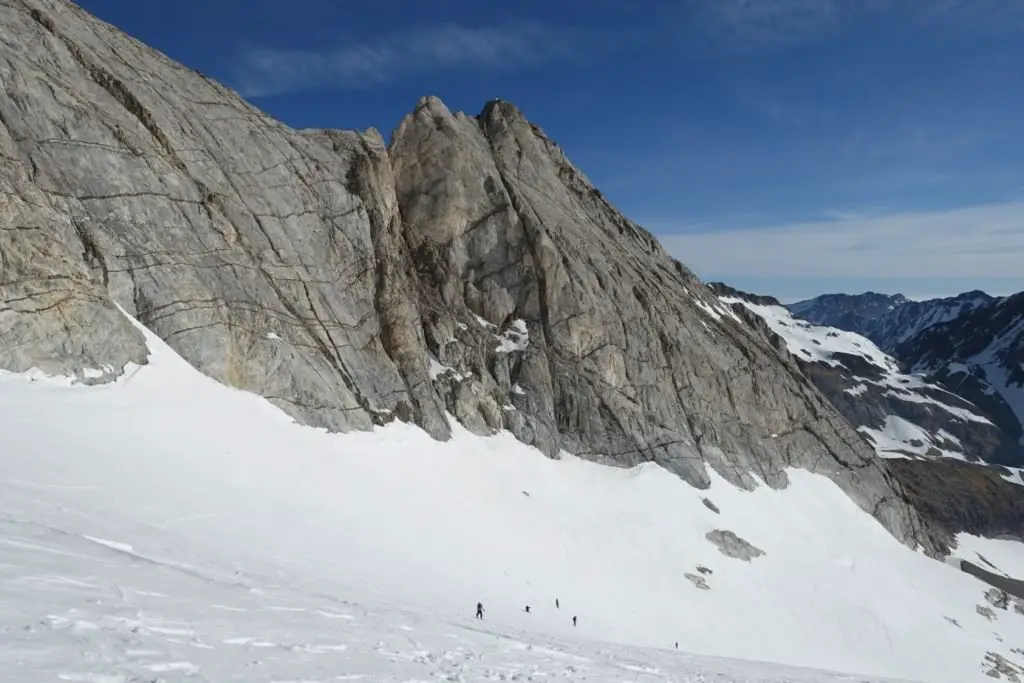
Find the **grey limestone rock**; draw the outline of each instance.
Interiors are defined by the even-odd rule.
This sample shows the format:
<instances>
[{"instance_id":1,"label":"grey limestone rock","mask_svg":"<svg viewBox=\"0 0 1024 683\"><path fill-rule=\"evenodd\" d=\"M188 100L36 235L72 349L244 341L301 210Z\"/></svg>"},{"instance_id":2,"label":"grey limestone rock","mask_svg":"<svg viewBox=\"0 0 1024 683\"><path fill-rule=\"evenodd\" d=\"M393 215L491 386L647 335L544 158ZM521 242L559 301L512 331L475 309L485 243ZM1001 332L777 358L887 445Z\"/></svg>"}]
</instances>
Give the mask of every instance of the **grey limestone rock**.
<instances>
[{"instance_id":1,"label":"grey limestone rock","mask_svg":"<svg viewBox=\"0 0 1024 683\"><path fill-rule=\"evenodd\" d=\"M991 588L985 592L985 598L988 603L994 607L1003 610L1007 610L1010 602L1008 594L1003 590L996 588Z\"/></svg>"},{"instance_id":2,"label":"grey limestone rock","mask_svg":"<svg viewBox=\"0 0 1024 683\"><path fill-rule=\"evenodd\" d=\"M49 362L50 346L66 347L60 361L72 365L98 364L118 368L144 354L136 332L112 307L117 302L203 372L222 382L262 394L300 420L338 430L365 429L396 416L416 419L435 436L446 438L449 428L428 383L414 298L402 285L403 263L389 164L379 135L340 135L333 148L270 119L230 92L61 0L21 0L0 6L0 67L4 88L0 106L5 152L3 183L31 185L18 193L34 208L21 210L11 227L43 228L41 240L59 245L32 257L32 277L45 283L35 305L48 312L62 282L71 290L58 313L5 324L4 339L22 340L24 350L10 367ZM4 230L5 241L33 239L29 232ZM3 253L32 254L12 243Z\"/></svg>"},{"instance_id":3,"label":"grey limestone rock","mask_svg":"<svg viewBox=\"0 0 1024 683\"><path fill-rule=\"evenodd\" d=\"M685 573L684 576L687 580L691 581L694 585L696 587L701 590L710 590L710 587L704 577L695 574L689 573Z\"/></svg>"},{"instance_id":4,"label":"grey limestone rock","mask_svg":"<svg viewBox=\"0 0 1024 683\"><path fill-rule=\"evenodd\" d=\"M511 104L494 100L477 117L451 113L437 98L424 98L396 129L387 148L376 131L295 131L267 116L224 87L124 35L66 0L10 0L0 5L0 363L9 370L34 366L109 380L129 362L146 362L142 337L116 309L123 307L202 372L226 384L261 394L302 422L339 431L366 429L393 419L415 422L438 439L450 436L446 411L478 434L505 428L554 458L563 450L613 466L656 462L699 488L710 485L709 466L735 485L785 487L788 467L804 468L828 476L902 541L937 553L937 546L888 471L838 412L765 337L739 321L691 271L670 257L652 235L621 215L546 135Z\"/></svg>"},{"instance_id":5,"label":"grey limestone rock","mask_svg":"<svg viewBox=\"0 0 1024 683\"><path fill-rule=\"evenodd\" d=\"M983 667L989 667L985 675L998 680L1006 680L1012 683L1018 683L1024 675L1024 669L1010 661L998 653L992 652L987 652L984 658Z\"/></svg>"},{"instance_id":6,"label":"grey limestone rock","mask_svg":"<svg viewBox=\"0 0 1024 683\"><path fill-rule=\"evenodd\" d=\"M477 394L487 400L496 388L507 392L515 411L482 411L497 417L515 416L518 422L497 422L552 456L562 450L625 467L653 460L700 488L709 484L706 463L738 486L753 487L758 479L772 486L786 486L786 467L803 467L830 476L901 538L925 540L897 485L851 427L770 342L739 320L687 269L669 256L650 234L618 213L566 158L560 148L508 102L491 101L477 117L451 113L438 99L426 97L395 131L390 148L407 241L421 275L421 304L429 349L447 364L470 369L484 386ZM481 343L481 320L499 330L523 320L531 340L526 348L494 358Z\"/></svg>"},{"instance_id":7,"label":"grey limestone rock","mask_svg":"<svg viewBox=\"0 0 1024 683\"><path fill-rule=\"evenodd\" d=\"M744 539L738 536L734 532L727 530L714 530L706 534L706 539L714 544L723 555L748 562L765 554L762 550L754 546Z\"/></svg>"}]
</instances>

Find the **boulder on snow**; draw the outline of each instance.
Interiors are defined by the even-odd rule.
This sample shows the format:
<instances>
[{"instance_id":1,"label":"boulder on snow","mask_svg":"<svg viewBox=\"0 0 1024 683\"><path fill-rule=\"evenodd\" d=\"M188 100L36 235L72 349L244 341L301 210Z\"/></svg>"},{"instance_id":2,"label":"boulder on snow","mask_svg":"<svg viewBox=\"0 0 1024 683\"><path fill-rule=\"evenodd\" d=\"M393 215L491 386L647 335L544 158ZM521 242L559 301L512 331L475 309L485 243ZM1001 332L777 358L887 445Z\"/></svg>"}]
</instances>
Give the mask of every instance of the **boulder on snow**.
<instances>
[{"instance_id":1,"label":"boulder on snow","mask_svg":"<svg viewBox=\"0 0 1024 683\"><path fill-rule=\"evenodd\" d=\"M985 598L992 606L1002 610L1007 610L1009 602L1009 597L1006 592L998 588L990 588L985 594Z\"/></svg>"},{"instance_id":2,"label":"boulder on snow","mask_svg":"<svg viewBox=\"0 0 1024 683\"><path fill-rule=\"evenodd\" d=\"M706 534L706 539L715 544L723 555L748 562L757 557L765 555L765 552L754 546L731 531L727 530L714 530Z\"/></svg>"},{"instance_id":3,"label":"boulder on snow","mask_svg":"<svg viewBox=\"0 0 1024 683\"><path fill-rule=\"evenodd\" d=\"M977 605L976 608L977 613L983 616L991 621L997 618L995 611L991 608L986 606L981 605Z\"/></svg>"},{"instance_id":4,"label":"boulder on snow","mask_svg":"<svg viewBox=\"0 0 1024 683\"><path fill-rule=\"evenodd\" d=\"M997 680L1006 680L1015 683L1020 683L1022 674L1024 676L1024 669L1014 664L998 653L992 652L987 652L985 656L984 664L990 668L986 671L986 675Z\"/></svg>"},{"instance_id":5,"label":"boulder on snow","mask_svg":"<svg viewBox=\"0 0 1024 683\"><path fill-rule=\"evenodd\" d=\"M710 586L709 586L704 578L695 574L687 573L683 575L694 584L698 589L705 590L710 590Z\"/></svg>"}]
</instances>

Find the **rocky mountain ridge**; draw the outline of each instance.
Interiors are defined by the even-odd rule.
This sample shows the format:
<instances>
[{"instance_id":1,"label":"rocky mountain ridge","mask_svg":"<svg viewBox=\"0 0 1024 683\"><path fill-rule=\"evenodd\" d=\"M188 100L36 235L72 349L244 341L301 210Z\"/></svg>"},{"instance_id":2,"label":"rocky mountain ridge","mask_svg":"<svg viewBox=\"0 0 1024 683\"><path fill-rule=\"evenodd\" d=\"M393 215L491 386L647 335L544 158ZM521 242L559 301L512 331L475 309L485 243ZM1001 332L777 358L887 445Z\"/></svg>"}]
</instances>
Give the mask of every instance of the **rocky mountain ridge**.
<instances>
[{"instance_id":1,"label":"rocky mountain ridge","mask_svg":"<svg viewBox=\"0 0 1024 683\"><path fill-rule=\"evenodd\" d=\"M1012 296L999 298L940 324L933 325L910 337L896 347L893 354L915 372L924 374L982 407L1003 430L1024 449L1024 292Z\"/></svg>"},{"instance_id":2,"label":"rocky mountain ridge","mask_svg":"<svg viewBox=\"0 0 1024 683\"><path fill-rule=\"evenodd\" d=\"M856 295L842 294L828 294L786 305L794 315L810 322L856 333L866 337L888 353L893 353L898 345L931 326L951 320L980 307L984 307L997 299L981 291L974 290L951 297L912 301L901 294L890 295L871 292Z\"/></svg>"},{"instance_id":3,"label":"rocky mountain ridge","mask_svg":"<svg viewBox=\"0 0 1024 683\"><path fill-rule=\"evenodd\" d=\"M508 102L490 102L477 117L451 113L436 98L425 98L400 125L387 148L377 131L295 131L265 115L225 88L124 35L66 0L16 0L0 6L0 158L0 303L0 367L16 372L34 368L101 383L146 360L145 344L118 307L140 320L198 369L223 383L262 395L302 422L339 431L366 429L396 419L415 423L440 440L450 435L449 413L478 434L504 428L553 457L563 450L613 465L655 461L699 488L707 485L706 463L740 486L785 486L787 467L802 467L828 475L901 540L937 552L944 542L918 518L900 485L848 423L767 339L746 326L648 233L619 214L547 136Z\"/></svg>"}]
</instances>

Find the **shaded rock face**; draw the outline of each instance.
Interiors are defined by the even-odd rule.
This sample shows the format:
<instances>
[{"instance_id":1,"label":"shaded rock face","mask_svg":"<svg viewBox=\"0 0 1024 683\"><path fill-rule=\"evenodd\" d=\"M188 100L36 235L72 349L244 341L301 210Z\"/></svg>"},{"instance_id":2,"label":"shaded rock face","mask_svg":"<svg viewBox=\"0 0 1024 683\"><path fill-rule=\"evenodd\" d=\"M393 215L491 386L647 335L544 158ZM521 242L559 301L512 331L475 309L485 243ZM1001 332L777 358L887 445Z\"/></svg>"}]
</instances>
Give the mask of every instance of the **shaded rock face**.
<instances>
[{"instance_id":1,"label":"shaded rock face","mask_svg":"<svg viewBox=\"0 0 1024 683\"><path fill-rule=\"evenodd\" d=\"M563 449L614 466L655 461L698 487L708 485L707 463L737 485L786 485L785 467L803 467L829 476L903 541L937 547L889 473L844 419L772 344L729 311L689 270L669 257L652 236L619 214L541 131L510 104L492 101L477 118L451 113L436 99L426 97L395 131L389 149L376 132L294 131L262 114L221 86L149 49L63 0L18 0L0 6L0 141L1 363L11 371L37 367L103 381L119 375L127 362L145 363L142 339L115 306L138 318L198 369L226 384L261 394L302 422L344 432L397 419L416 423L439 439L450 435L447 411L478 434L504 428L553 457Z\"/></svg>"},{"instance_id":2,"label":"shaded rock face","mask_svg":"<svg viewBox=\"0 0 1024 683\"><path fill-rule=\"evenodd\" d=\"M1000 473L1000 469L947 459L926 460L888 460L889 467L900 482L917 510L934 527L947 530L951 534L965 532L973 535L997 538L1008 537L1024 540L1024 487L1006 480Z\"/></svg>"}]
</instances>

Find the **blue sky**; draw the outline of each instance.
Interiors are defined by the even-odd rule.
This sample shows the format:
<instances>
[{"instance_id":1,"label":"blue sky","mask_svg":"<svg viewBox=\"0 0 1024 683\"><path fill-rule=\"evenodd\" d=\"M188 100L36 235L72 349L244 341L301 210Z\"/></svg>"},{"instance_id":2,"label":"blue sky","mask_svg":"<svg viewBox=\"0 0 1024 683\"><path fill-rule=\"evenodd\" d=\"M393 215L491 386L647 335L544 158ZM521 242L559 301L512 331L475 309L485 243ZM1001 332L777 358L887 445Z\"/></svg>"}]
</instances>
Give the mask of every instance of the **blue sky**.
<instances>
[{"instance_id":1,"label":"blue sky","mask_svg":"<svg viewBox=\"0 0 1024 683\"><path fill-rule=\"evenodd\" d=\"M377 127L387 134L424 94L438 95L452 108L476 113L493 96L512 101L567 150L568 155L625 214L652 230L674 254L702 276L791 300L827 291L900 291L912 297L944 295L978 287L998 294L1024 289L1024 0L547 0L495 3L476 0L394 0L386 5L338 0L79 0L82 6L157 48L235 88L269 113L296 127Z\"/></svg>"}]
</instances>

